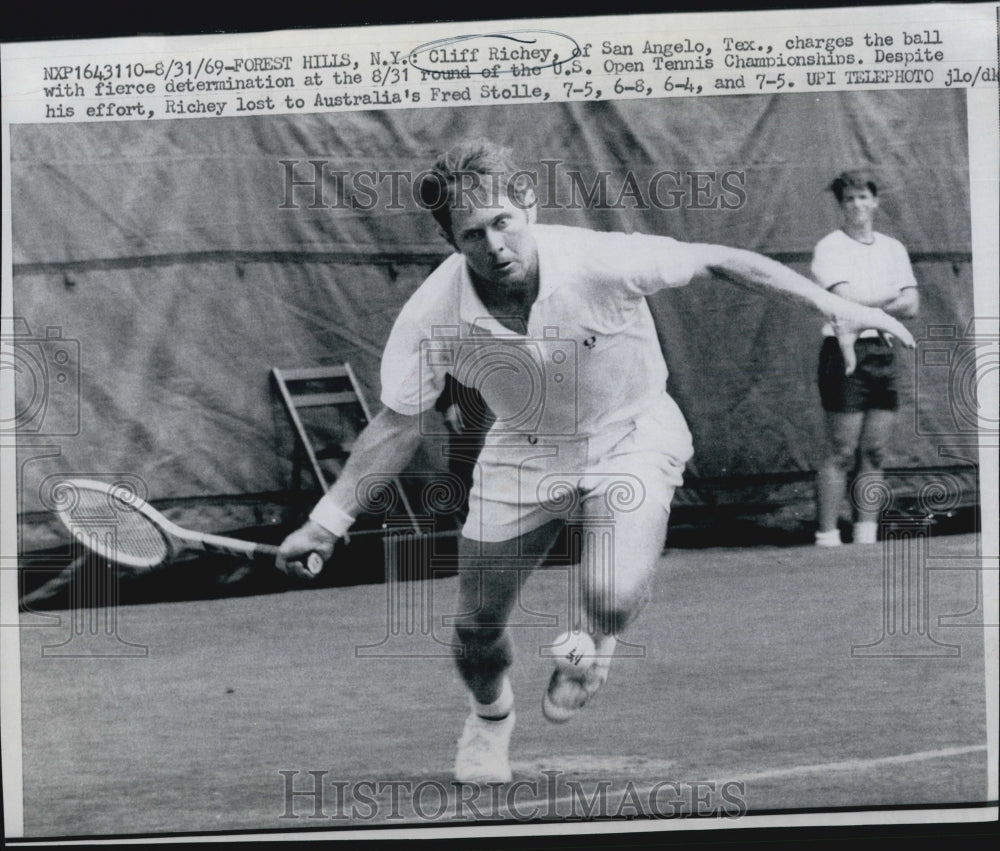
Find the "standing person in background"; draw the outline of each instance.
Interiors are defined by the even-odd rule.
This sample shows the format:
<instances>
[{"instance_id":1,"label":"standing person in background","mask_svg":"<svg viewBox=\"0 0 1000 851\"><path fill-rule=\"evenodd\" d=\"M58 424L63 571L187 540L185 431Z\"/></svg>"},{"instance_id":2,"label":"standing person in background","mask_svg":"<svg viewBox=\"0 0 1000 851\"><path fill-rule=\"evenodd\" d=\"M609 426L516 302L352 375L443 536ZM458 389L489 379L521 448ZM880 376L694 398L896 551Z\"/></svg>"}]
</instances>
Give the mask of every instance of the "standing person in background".
<instances>
[{"instance_id":1,"label":"standing person in background","mask_svg":"<svg viewBox=\"0 0 1000 851\"><path fill-rule=\"evenodd\" d=\"M829 446L818 476L818 527L816 545L840 546L839 509L850 475L877 478L881 475L885 447L890 438L898 406L898 364L890 337L874 329L852 332L833 322L825 326L819 366L820 395L826 415ZM850 170L836 177L830 186L842 211L844 226L821 239L814 249L811 272L818 283L838 296L867 306L878 307L898 319L910 319L918 315L919 301L917 286L906 249L899 241L873 230L873 219L879 205L877 186L870 173ZM878 516L855 505L853 543L876 543ZM854 359L843 356L853 342Z\"/></svg>"}]
</instances>

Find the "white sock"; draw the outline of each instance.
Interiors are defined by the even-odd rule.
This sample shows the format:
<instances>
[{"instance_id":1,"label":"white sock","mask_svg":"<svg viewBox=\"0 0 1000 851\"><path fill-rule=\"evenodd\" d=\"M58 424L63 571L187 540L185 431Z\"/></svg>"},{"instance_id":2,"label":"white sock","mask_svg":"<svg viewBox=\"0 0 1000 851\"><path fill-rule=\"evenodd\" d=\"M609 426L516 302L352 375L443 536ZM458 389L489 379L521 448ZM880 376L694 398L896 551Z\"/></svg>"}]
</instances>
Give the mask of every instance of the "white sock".
<instances>
[{"instance_id":1,"label":"white sock","mask_svg":"<svg viewBox=\"0 0 1000 851\"><path fill-rule=\"evenodd\" d=\"M509 680L505 675L500 694L497 699L488 704L482 704L477 701L474 696L470 695L473 711L483 719L497 721L502 720L508 716L513 709L514 694Z\"/></svg>"},{"instance_id":2,"label":"white sock","mask_svg":"<svg viewBox=\"0 0 1000 851\"><path fill-rule=\"evenodd\" d=\"M853 538L856 543L876 543L878 535L878 523L875 521L861 521L855 523L853 527Z\"/></svg>"}]
</instances>

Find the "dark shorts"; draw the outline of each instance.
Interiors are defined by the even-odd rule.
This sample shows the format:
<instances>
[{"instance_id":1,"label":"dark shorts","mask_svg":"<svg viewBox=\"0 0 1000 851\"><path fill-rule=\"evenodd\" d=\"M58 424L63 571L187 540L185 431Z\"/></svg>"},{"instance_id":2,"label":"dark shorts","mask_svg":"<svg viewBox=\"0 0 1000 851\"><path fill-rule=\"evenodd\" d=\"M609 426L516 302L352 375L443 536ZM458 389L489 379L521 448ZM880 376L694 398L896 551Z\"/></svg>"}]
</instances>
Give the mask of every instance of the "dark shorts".
<instances>
[{"instance_id":1,"label":"dark shorts","mask_svg":"<svg viewBox=\"0 0 1000 851\"><path fill-rule=\"evenodd\" d=\"M821 350L819 364L819 384L821 399L824 410L837 413L862 412L871 409L898 410L897 376L898 370L893 349L880 338L865 338L857 340L855 344L857 367L852 375L846 376L843 356L836 338L826 337Z\"/></svg>"}]
</instances>

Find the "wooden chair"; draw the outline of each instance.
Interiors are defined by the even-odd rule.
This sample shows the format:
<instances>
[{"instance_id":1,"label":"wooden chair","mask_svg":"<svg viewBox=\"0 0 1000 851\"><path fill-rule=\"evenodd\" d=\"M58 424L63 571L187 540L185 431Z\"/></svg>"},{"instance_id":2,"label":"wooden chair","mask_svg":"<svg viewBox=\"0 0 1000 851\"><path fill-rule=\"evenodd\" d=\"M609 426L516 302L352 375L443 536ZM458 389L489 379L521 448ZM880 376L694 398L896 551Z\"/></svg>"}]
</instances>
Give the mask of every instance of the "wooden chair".
<instances>
[{"instance_id":1,"label":"wooden chair","mask_svg":"<svg viewBox=\"0 0 1000 851\"><path fill-rule=\"evenodd\" d=\"M339 475L349 456L357 435L371 421L371 413L361 388L349 363L337 365L291 369L272 368L271 373L295 433L295 451L293 461L292 490L299 493L303 488L303 474L309 472L317 489L326 492ZM404 509L415 531L421 531L398 476L391 479L398 493L399 503Z\"/></svg>"}]
</instances>

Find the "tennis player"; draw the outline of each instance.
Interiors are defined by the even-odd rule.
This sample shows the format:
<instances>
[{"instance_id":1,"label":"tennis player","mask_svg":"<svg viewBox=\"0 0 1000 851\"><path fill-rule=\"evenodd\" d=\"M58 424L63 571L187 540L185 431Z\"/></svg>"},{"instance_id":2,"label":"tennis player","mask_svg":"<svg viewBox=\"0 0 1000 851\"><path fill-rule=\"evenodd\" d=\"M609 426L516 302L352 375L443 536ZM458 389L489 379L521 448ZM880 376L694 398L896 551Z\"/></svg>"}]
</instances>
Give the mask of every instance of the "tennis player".
<instances>
[{"instance_id":1,"label":"tennis player","mask_svg":"<svg viewBox=\"0 0 1000 851\"><path fill-rule=\"evenodd\" d=\"M279 568L308 578L301 560L313 550L327 558L362 510L355 488L365 474L399 472L420 442L422 414L434 406L448 375L480 392L496 418L478 458L460 548L455 661L470 694L471 710L460 738L453 772L458 782L509 782L512 776L507 753L515 719L513 690L507 673L512 660L512 643L506 625L525 575L544 556L569 518L582 526L579 626L592 634L596 650L591 664L569 675L557 667L542 698L543 714L554 723L569 720L604 684L618 637L642 609L665 541L671 501L694 447L684 417L666 391L667 369L645 297L665 287L681 287L698 278L734 279L804 300L848 328L878 328L913 344L904 326L880 310L840 298L775 261L744 250L714 245L685 243L663 236L603 232L536 223L537 206L532 181L492 142L477 140L457 145L442 156L423 179L420 195L455 252L431 274L401 309L383 353L381 376L383 408L359 437L339 479L313 510L308 521L282 542ZM613 525L613 546L587 528L604 530Z\"/></svg>"},{"instance_id":2,"label":"tennis player","mask_svg":"<svg viewBox=\"0 0 1000 851\"><path fill-rule=\"evenodd\" d=\"M898 396L899 365L890 339L875 329L838 328L835 322L826 324L819 362L819 390L827 422L828 450L817 476L818 527L815 544L826 547L842 544L839 528L840 505L850 475L865 475L866 481L877 482L881 477L885 447L889 441L899 405ZM841 173L830 185L842 213L843 225L820 240L813 251L812 274L820 285L844 298L865 305L878 307L901 320L915 317L920 307L917 285L906 249L900 242L873 229L873 220L879 205L877 186L871 173L859 170ZM876 544L878 516L855 501L852 543Z\"/></svg>"}]
</instances>

